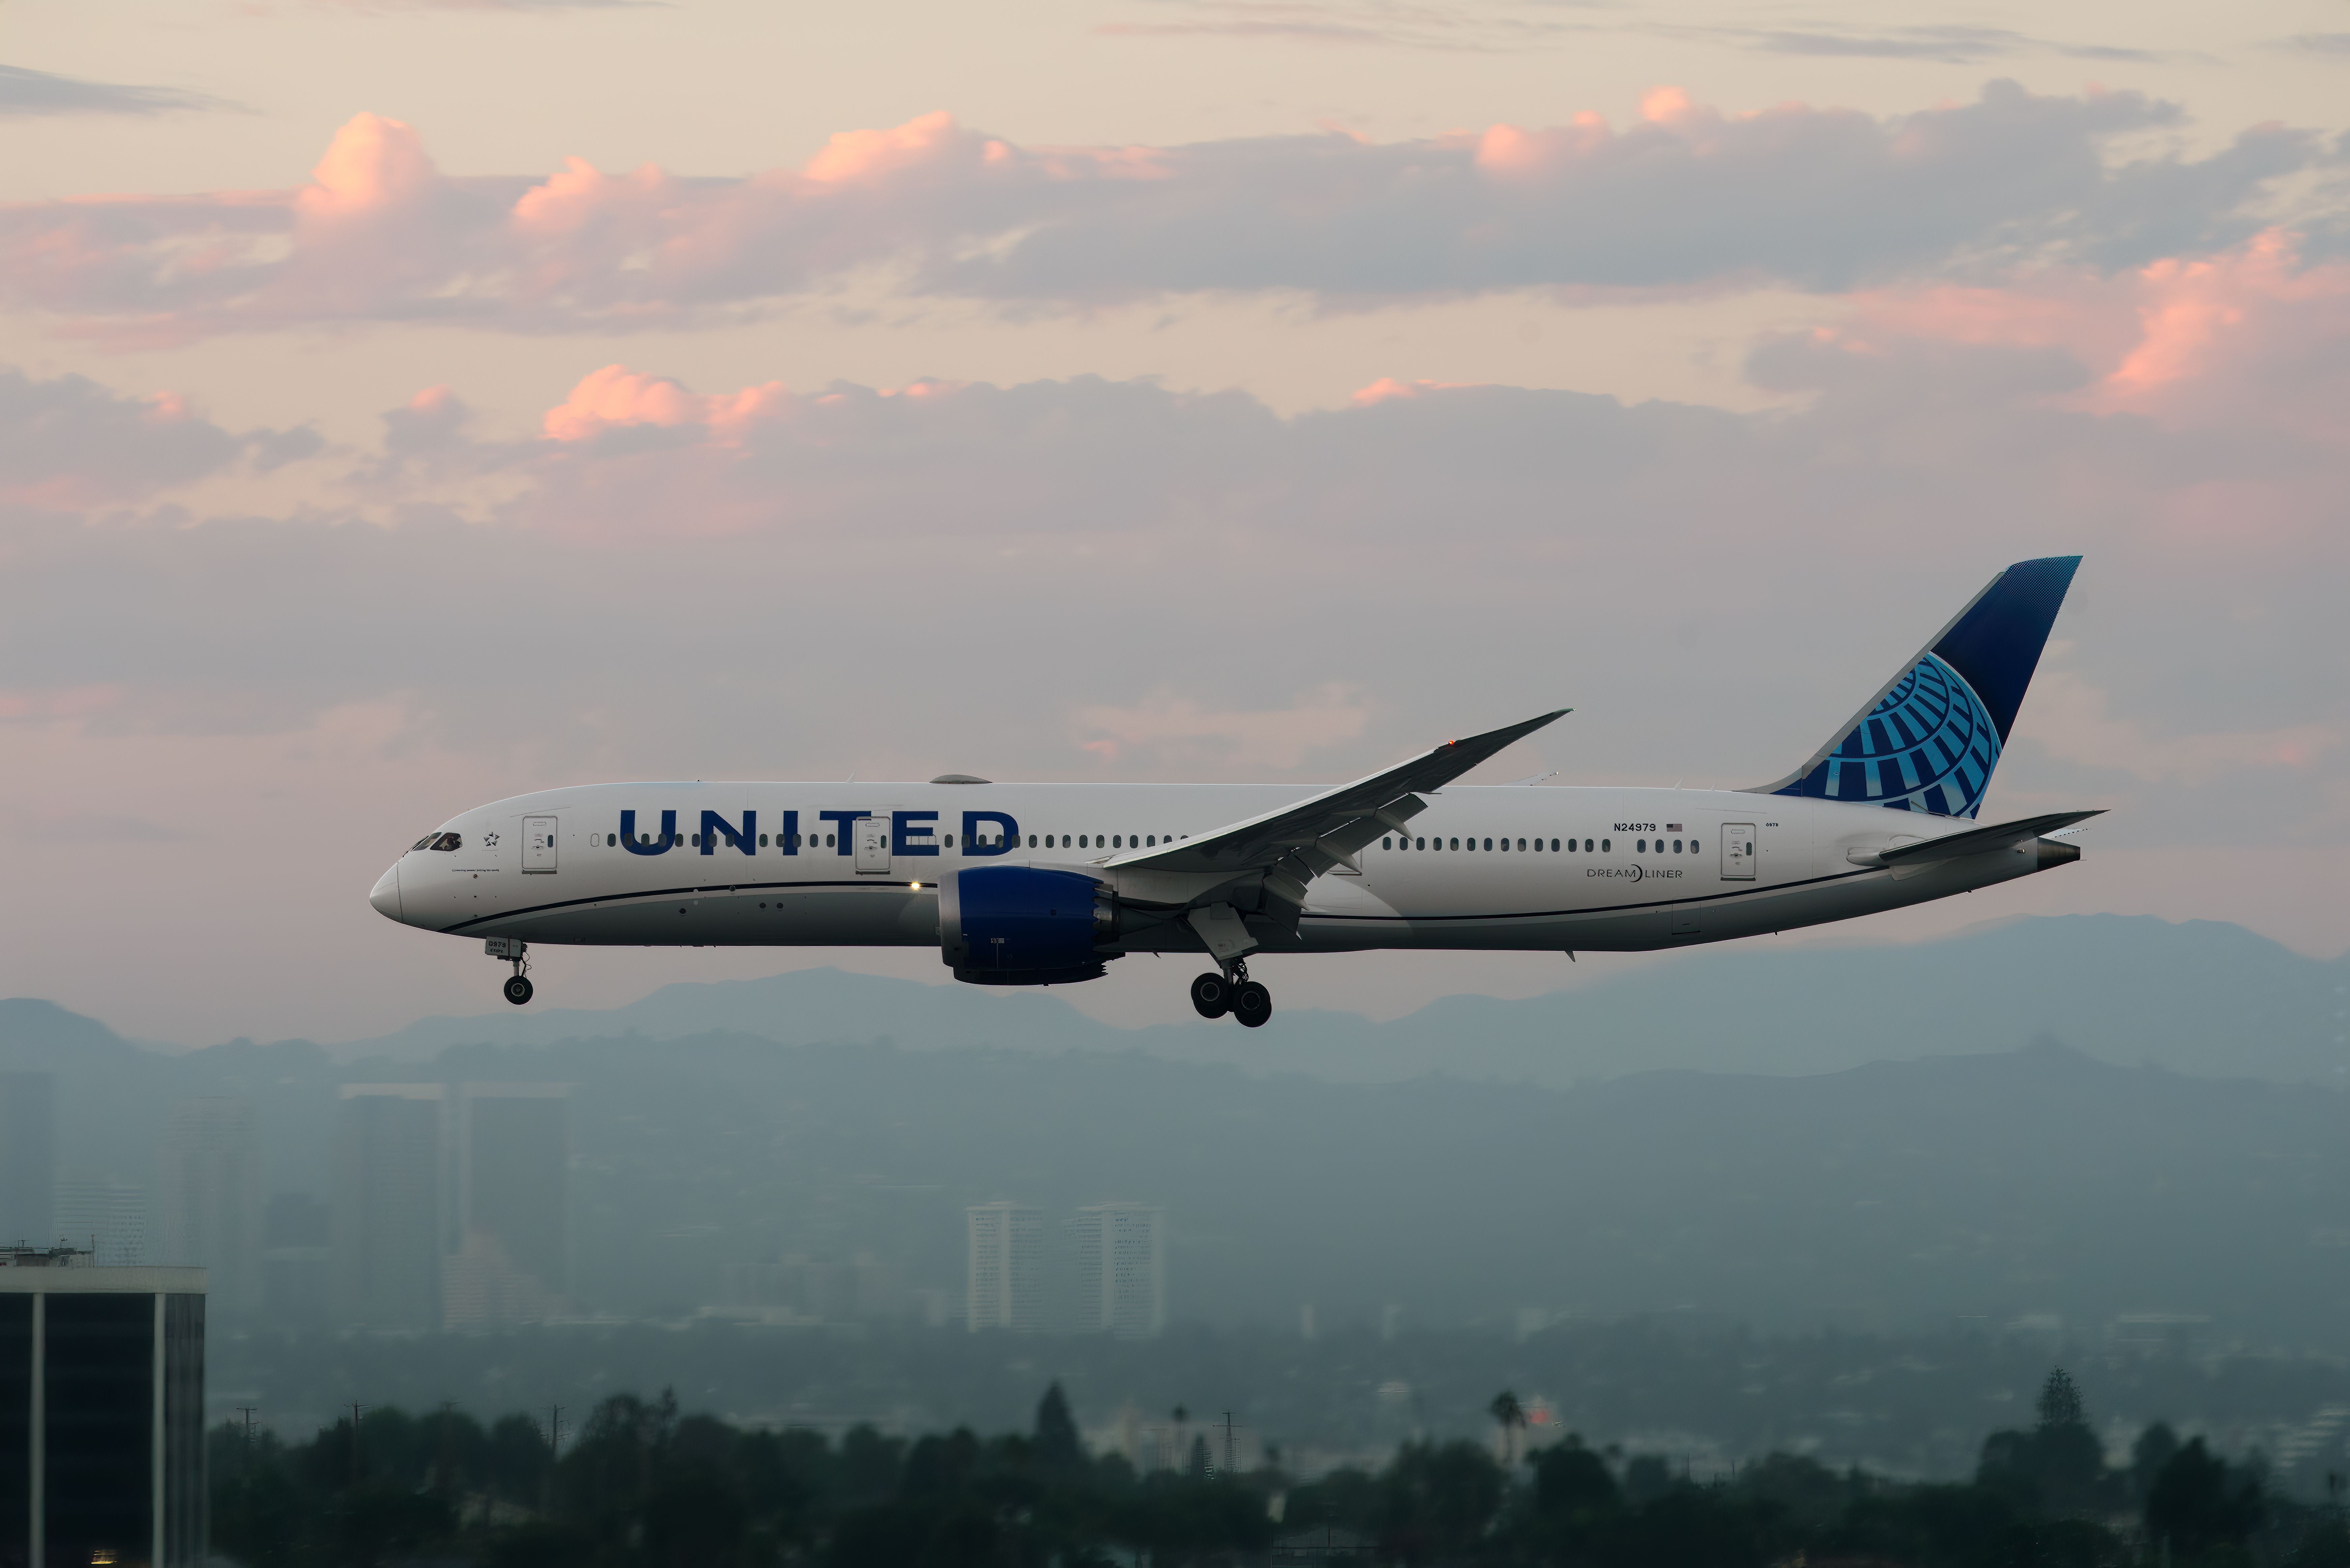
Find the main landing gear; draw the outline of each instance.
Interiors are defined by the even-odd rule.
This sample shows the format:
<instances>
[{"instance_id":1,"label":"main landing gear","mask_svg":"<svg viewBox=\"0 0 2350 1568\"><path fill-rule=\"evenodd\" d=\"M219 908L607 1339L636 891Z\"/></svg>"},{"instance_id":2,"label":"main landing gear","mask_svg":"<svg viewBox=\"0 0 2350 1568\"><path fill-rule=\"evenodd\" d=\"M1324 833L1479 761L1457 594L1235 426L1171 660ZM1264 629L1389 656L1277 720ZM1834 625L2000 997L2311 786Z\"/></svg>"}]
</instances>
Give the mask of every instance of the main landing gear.
<instances>
[{"instance_id":1,"label":"main landing gear","mask_svg":"<svg viewBox=\"0 0 2350 1568\"><path fill-rule=\"evenodd\" d=\"M1191 994L1195 1010L1204 1018L1212 1020L1229 1013L1244 1027L1258 1028L1269 1021L1274 1008L1268 989L1260 982L1248 979L1245 960L1235 960L1225 971L1201 973L1191 984Z\"/></svg>"},{"instance_id":2,"label":"main landing gear","mask_svg":"<svg viewBox=\"0 0 2350 1568\"><path fill-rule=\"evenodd\" d=\"M526 942L517 939L492 938L485 940L485 956L511 962L514 970L512 976L503 983L502 992L506 1001L516 1006L525 1005L532 1000L535 988L527 976Z\"/></svg>"}]
</instances>

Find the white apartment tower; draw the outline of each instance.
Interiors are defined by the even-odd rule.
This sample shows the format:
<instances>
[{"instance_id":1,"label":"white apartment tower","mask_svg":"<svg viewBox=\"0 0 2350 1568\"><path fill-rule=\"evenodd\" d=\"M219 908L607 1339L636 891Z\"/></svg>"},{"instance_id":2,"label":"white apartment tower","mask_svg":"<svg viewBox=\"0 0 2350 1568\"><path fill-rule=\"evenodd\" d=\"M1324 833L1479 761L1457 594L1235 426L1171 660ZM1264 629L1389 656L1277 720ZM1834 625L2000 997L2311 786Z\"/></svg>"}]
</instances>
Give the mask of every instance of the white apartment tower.
<instances>
[{"instance_id":1,"label":"white apartment tower","mask_svg":"<svg viewBox=\"0 0 2350 1568\"><path fill-rule=\"evenodd\" d=\"M1045 1219L1042 1210L1005 1200L968 1207L967 1328L973 1333L993 1328L1033 1334L1045 1328L1047 1293Z\"/></svg>"},{"instance_id":2,"label":"white apartment tower","mask_svg":"<svg viewBox=\"0 0 2350 1568\"><path fill-rule=\"evenodd\" d=\"M1163 1210L1139 1203L1113 1202L1083 1207L1069 1225L1075 1288L1073 1329L1080 1333L1108 1334L1122 1339L1150 1339L1163 1332L1166 1317L1166 1276Z\"/></svg>"}]
</instances>

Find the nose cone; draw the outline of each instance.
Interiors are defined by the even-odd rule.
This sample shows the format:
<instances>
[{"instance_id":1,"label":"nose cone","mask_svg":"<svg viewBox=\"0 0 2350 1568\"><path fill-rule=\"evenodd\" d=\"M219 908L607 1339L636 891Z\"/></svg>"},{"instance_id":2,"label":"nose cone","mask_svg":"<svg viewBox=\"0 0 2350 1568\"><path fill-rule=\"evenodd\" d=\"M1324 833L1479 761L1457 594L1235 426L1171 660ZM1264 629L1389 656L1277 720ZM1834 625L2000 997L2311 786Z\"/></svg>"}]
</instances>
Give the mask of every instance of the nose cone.
<instances>
[{"instance_id":1,"label":"nose cone","mask_svg":"<svg viewBox=\"0 0 2350 1568\"><path fill-rule=\"evenodd\" d=\"M376 883L369 896L369 903L378 912L393 920L404 922L399 880L399 867L396 862Z\"/></svg>"}]
</instances>

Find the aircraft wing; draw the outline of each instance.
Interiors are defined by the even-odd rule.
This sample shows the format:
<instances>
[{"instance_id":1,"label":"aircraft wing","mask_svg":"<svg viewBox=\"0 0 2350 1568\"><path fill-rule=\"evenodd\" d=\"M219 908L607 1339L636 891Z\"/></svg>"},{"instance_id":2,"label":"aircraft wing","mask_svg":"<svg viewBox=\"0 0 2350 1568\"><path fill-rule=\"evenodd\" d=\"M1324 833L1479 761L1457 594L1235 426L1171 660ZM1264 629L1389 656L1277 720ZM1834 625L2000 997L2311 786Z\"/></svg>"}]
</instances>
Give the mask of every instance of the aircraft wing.
<instances>
[{"instance_id":1,"label":"aircraft wing","mask_svg":"<svg viewBox=\"0 0 2350 1568\"><path fill-rule=\"evenodd\" d=\"M1336 868L1356 869L1355 854L1383 833L1402 832L1407 820L1426 808L1419 794L1441 787L1570 710L1563 709L1479 735L1442 744L1407 762L1305 800L1190 839L1111 858L1106 866L1120 870L1214 874L1227 878L1255 871L1262 874L1266 889L1295 905L1304 902L1307 882Z\"/></svg>"},{"instance_id":2,"label":"aircraft wing","mask_svg":"<svg viewBox=\"0 0 2350 1568\"><path fill-rule=\"evenodd\" d=\"M2103 813L2103 808L2050 814L1998 825L1987 826L1877 852L1877 863L1889 867L1923 865L2003 849L2071 826Z\"/></svg>"}]
</instances>

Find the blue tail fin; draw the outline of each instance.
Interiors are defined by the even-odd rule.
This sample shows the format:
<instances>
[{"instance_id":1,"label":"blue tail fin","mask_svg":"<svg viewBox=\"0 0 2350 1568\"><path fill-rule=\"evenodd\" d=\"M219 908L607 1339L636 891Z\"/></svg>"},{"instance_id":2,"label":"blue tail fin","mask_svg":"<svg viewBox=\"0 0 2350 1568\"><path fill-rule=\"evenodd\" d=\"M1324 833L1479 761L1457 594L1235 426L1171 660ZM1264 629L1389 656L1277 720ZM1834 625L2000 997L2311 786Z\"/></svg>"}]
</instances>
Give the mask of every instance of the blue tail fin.
<instances>
[{"instance_id":1,"label":"blue tail fin","mask_svg":"<svg viewBox=\"0 0 2350 1568\"><path fill-rule=\"evenodd\" d=\"M1943 816L1974 817L2081 557L2061 556L2018 563L1998 576L1825 746L1793 774L1754 792L1875 804Z\"/></svg>"}]
</instances>

